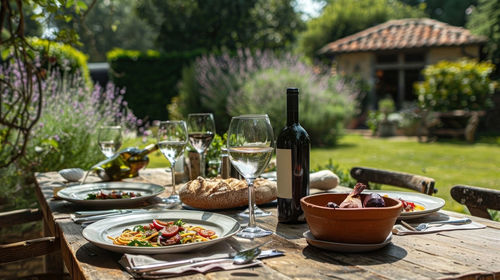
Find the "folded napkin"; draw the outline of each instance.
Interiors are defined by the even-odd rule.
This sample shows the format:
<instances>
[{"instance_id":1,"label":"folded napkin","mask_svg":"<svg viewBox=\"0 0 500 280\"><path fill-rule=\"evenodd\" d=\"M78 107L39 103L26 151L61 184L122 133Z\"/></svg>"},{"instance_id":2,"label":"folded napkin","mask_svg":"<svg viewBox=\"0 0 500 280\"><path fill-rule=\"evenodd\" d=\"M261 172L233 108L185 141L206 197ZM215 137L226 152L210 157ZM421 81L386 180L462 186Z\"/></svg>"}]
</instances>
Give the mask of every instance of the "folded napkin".
<instances>
[{"instance_id":1,"label":"folded napkin","mask_svg":"<svg viewBox=\"0 0 500 280\"><path fill-rule=\"evenodd\" d=\"M392 232L396 235L402 235L421 234L434 233L444 231L460 230L477 229L481 229L487 227L484 225L476 222L472 222L468 224L455 225L451 224L434 224L430 225L427 229L421 231L417 231L404 227L403 225L397 224L394 226ZM416 227L421 223L412 223L409 225ZM448 220L459 220L458 218L448 217Z\"/></svg>"},{"instance_id":2,"label":"folded napkin","mask_svg":"<svg viewBox=\"0 0 500 280\"><path fill-rule=\"evenodd\" d=\"M205 250L200 250L184 253L177 253L154 255L142 255L124 254L119 262L130 274L136 278L164 278L191 274L196 273L205 273L220 270L229 270L238 269L256 266L261 264L261 261L256 260L248 264L238 265L234 264L232 259L218 261L215 263L204 264L198 263L171 268L148 272L145 274L137 274L130 269L131 266L139 266L158 263L184 260L189 259L196 259L209 260L223 257L227 257L229 253L234 253L235 251L227 242L221 242L209 247Z\"/></svg>"}]
</instances>

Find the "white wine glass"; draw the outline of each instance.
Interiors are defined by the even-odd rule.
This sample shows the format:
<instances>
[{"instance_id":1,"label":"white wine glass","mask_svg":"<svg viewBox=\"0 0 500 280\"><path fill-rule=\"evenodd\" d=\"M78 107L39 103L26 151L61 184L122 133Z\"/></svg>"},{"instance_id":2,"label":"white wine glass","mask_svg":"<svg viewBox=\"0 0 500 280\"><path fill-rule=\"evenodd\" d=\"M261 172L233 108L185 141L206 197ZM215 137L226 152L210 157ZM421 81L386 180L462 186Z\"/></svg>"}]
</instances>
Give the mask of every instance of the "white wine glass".
<instances>
[{"instance_id":1,"label":"white wine glass","mask_svg":"<svg viewBox=\"0 0 500 280\"><path fill-rule=\"evenodd\" d=\"M233 117L230 123L227 140L227 146L230 160L232 164L246 181L248 186L249 216L249 223L243 230L238 233L238 236L251 239L271 235L272 231L266 230L259 227L256 224L254 211L256 207L255 200L255 190L253 184L254 180L261 174L268 164L272 156L274 149L274 139L273 130L269 119L267 115L241 115L243 116Z\"/></svg>"},{"instance_id":2,"label":"white wine glass","mask_svg":"<svg viewBox=\"0 0 500 280\"><path fill-rule=\"evenodd\" d=\"M98 129L98 144L102 152L105 156L109 158L109 157L113 156L120 147L122 143L122 130L121 126L100 126Z\"/></svg>"},{"instance_id":3,"label":"white wine glass","mask_svg":"<svg viewBox=\"0 0 500 280\"><path fill-rule=\"evenodd\" d=\"M206 176L205 171L206 162L205 161L205 153L208 148L212 142L214 138L215 134L215 124L213 116L211 113L197 113L188 115L187 124L188 129L189 141L192 147L199 153L200 157L200 176L204 177Z\"/></svg>"},{"instance_id":4,"label":"white wine glass","mask_svg":"<svg viewBox=\"0 0 500 280\"><path fill-rule=\"evenodd\" d=\"M175 205L181 203L179 196L176 190L175 177L175 166L177 159L182 153L188 141L188 136L186 124L184 121L161 121L158 126L157 143L159 148L162 153L169 162L172 176L172 191L170 196L163 200L167 205Z\"/></svg>"}]
</instances>

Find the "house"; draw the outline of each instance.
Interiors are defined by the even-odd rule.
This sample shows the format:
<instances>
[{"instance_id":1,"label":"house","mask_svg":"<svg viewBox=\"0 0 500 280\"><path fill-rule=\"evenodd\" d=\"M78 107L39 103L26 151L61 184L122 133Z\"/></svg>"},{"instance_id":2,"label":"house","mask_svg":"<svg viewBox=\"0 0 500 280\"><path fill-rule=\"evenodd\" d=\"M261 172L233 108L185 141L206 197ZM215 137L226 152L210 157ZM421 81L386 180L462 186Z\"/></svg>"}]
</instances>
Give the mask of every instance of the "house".
<instances>
[{"instance_id":1,"label":"house","mask_svg":"<svg viewBox=\"0 0 500 280\"><path fill-rule=\"evenodd\" d=\"M332 59L338 73L350 75L358 75L370 84L372 89L370 93L371 107L373 108L379 99L389 96L393 98L396 104L397 108L401 108L405 102L416 100L413 90L413 83L419 80L421 71L427 65L434 64L442 60L454 60L465 57L480 59L481 48L487 41L486 37L472 35L469 30L427 18L417 19L408 19L392 20L330 43L322 48L319 53Z\"/></svg>"}]
</instances>

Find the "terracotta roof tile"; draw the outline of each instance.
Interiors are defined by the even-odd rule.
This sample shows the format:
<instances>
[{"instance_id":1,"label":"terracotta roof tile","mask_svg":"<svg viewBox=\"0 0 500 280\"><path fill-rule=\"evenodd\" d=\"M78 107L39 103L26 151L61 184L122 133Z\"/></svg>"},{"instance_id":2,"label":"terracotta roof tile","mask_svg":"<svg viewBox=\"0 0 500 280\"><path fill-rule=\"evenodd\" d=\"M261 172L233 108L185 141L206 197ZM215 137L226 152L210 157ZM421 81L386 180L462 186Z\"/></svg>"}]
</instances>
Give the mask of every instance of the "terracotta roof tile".
<instances>
[{"instance_id":1,"label":"terracotta roof tile","mask_svg":"<svg viewBox=\"0 0 500 280\"><path fill-rule=\"evenodd\" d=\"M470 34L470 31L461 27L452 26L442 22L426 18L421 19L407 19L393 20L380 24L357 33L340 39L324 46L318 53L323 54L328 53L332 54L348 52L356 52L386 50L416 48L424 47L453 46L471 44L481 44L487 41L485 37Z\"/></svg>"}]
</instances>

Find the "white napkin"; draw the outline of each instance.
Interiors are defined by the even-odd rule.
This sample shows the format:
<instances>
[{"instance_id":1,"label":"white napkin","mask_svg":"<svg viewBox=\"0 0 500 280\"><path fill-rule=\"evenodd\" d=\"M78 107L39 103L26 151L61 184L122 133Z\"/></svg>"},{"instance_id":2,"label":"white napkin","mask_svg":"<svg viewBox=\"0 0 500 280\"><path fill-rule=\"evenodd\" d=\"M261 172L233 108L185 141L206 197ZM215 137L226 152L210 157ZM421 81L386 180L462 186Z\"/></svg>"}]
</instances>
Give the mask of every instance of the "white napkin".
<instances>
[{"instance_id":1,"label":"white napkin","mask_svg":"<svg viewBox=\"0 0 500 280\"><path fill-rule=\"evenodd\" d=\"M240 265L233 264L232 259L204 265L194 264L149 272L144 275L139 275L133 272L130 268L132 266L139 266L163 262L168 262L189 259L199 259L208 260L227 256L235 251L227 242L221 242L209 247L205 250L200 250L184 253L176 253L155 255L151 256L147 255L142 255L124 254L119 262L130 274L136 278L164 278L190 274L197 273L203 273L220 270L229 270L245 268L260 265L262 261L256 260L248 264Z\"/></svg>"},{"instance_id":2,"label":"white napkin","mask_svg":"<svg viewBox=\"0 0 500 280\"><path fill-rule=\"evenodd\" d=\"M460 230L477 229L481 229L487 227L484 225L476 222L472 222L468 224L457 225L449 224L438 225L440 224L431 224L427 229L420 231L414 231L403 226L404 225L396 224L393 228L393 234L398 235L422 234L433 233L444 231ZM412 227L417 227L420 223L414 224L416 223L409 223ZM449 217L448 220L458 220L458 218Z\"/></svg>"}]
</instances>

